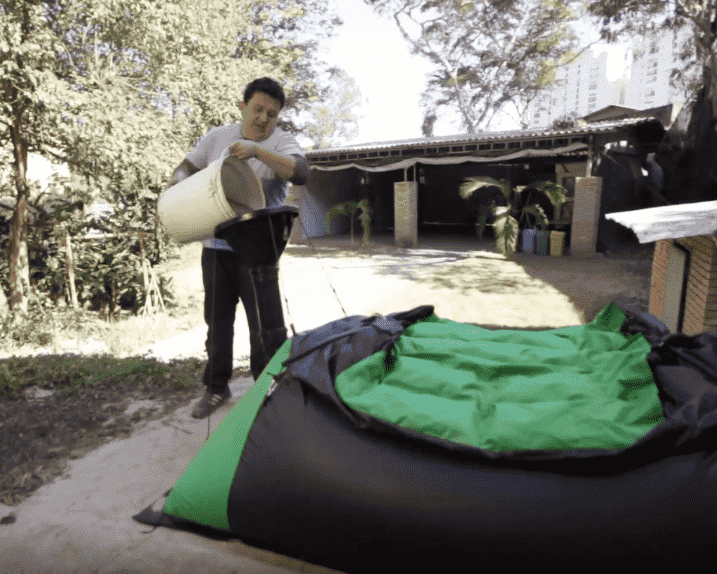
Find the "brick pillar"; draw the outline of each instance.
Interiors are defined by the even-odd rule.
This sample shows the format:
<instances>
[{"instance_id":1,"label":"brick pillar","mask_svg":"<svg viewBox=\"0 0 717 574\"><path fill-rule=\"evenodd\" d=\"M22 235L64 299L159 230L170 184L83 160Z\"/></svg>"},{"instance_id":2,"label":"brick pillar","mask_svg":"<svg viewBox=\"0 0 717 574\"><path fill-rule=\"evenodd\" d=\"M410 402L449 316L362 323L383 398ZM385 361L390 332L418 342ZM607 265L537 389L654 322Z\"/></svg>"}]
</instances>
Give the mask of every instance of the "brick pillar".
<instances>
[{"instance_id":1,"label":"brick pillar","mask_svg":"<svg viewBox=\"0 0 717 574\"><path fill-rule=\"evenodd\" d=\"M417 198L417 182L406 181L394 183L395 236L395 243L402 247L417 247L417 215L418 211Z\"/></svg>"},{"instance_id":2,"label":"brick pillar","mask_svg":"<svg viewBox=\"0 0 717 574\"><path fill-rule=\"evenodd\" d=\"M602 186L602 177L577 177L575 185L575 194L570 243L571 255L581 257L591 257L596 255L596 250Z\"/></svg>"}]
</instances>

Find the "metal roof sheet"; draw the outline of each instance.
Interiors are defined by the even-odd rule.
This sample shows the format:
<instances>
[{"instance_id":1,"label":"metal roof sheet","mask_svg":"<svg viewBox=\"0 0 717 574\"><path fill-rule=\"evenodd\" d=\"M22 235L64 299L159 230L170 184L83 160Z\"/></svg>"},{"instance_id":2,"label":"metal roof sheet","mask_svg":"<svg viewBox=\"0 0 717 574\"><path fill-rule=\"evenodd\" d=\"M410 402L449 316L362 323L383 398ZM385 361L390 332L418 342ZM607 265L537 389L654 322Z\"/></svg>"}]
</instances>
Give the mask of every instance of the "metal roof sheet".
<instances>
[{"instance_id":1,"label":"metal roof sheet","mask_svg":"<svg viewBox=\"0 0 717 574\"><path fill-rule=\"evenodd\" d=\"M511 140L541 137L575 136L607 132L623 127L658 122L655 118L644 117L642 118L629 118L620 120L590 123L584 126L566 129L534 129L472 134L463 134L448 136L432 137L359 144L334 148L306 151L307 158L315 156L346 152L373 151L380 149L390 149L399 147L418 146L427 146L443 144L468 143L501 140Z\"/></svg>"},{"instance_id":2,"label":"metal roof sheet","mask_svg":"<svg viewBox=\"0 0 717 574\"><path fill-rule=\"evenodd\" d=\"M631 211L606 214L605 218L614 221L633 230L641 243L646 243L666 239L674 239L704 235L717 235L717 201L703 202L657 207Z\"/></svg>"},{"instance_id":3,"label":"metal roof sheet","mask_svg":"<svg viewBox=\"0 0 717 574\"><path fill-rule=\"evenodd\" d=\"M576 143L561 148L541 149L525 149L495 157L487 157L465 156L432 158L424 157L416 157L404 159L392 158L387 164L370 166L358 164L354 162L330 166L310 165L311 169L322 171L333 171L356 168L369 172L382 172L408 168L418 163L426 165L452 165L469 162L480 163L494 163L498 161L509 161L524 158L562 156L570 156L582 152L588 148L586 144Z\"/></svg>"}]
</instances>

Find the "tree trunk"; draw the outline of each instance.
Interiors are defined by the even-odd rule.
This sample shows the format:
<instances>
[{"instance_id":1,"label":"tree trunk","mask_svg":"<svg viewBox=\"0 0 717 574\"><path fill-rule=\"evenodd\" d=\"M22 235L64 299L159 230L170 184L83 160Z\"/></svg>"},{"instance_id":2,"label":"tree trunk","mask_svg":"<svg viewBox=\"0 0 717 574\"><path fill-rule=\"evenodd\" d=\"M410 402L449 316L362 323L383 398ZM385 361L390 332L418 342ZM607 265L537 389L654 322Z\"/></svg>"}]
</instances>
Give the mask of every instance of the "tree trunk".
<instances>
[{"instance_id":1,"label":"tree trunk","mask_svg":"<svg viewBox=\"0 0 717 574\"><path fill-rule=\"evenodd\" d=\"M25 98L14 84L10 89L11 126L10 127L17 202L11 224L10 267L10 304L16 317L27 315L30 289L28 248L27 243L27 219L29 200L29 189L27 181L27 168L28 144L23 135L23 117L26 111L23 102ZM25 3L22 7L22 31L21 38L23 42L27 40L31 27L28 7ZM22 56L17 55L16 61L18 67L21 71L24 67Z\"/></svg>"},{"instance_id":2,"label":"tree trunk","mask_svg":"<svg viewBox=\"0 0 717 574\"><path fill-rule=\"evenodd\" d=\"M690 114L690 120L684 138L678 137L684 141L684 149L680 149L680 142L676 140L672 142L672 146L658 152L657 159L665 174L664 185L662 194L671 204L681 204L717 200L717 107L715 103L715 78L707 66L704 71L704 86L699 92Z\"/></svg>"},{"instance_id":3,"label":"tree trunk","mask_svg":"<svg viewBox=\"0 0 717 574\"><path fill-rule=\"evenodd\" d=\"M23 315L27 315L28 305L28 297L30 290L28 249L27 242L27 219L29 200L29 188L27 182L27 143L22 140L20 132L21 111L17 108L14 115L15 123L12 128L13 158L17 199L14 215L11 222L10 283L10 304L13 311ZM20 107L15 104L14 108Z\"/></svg>"}]
</instances>

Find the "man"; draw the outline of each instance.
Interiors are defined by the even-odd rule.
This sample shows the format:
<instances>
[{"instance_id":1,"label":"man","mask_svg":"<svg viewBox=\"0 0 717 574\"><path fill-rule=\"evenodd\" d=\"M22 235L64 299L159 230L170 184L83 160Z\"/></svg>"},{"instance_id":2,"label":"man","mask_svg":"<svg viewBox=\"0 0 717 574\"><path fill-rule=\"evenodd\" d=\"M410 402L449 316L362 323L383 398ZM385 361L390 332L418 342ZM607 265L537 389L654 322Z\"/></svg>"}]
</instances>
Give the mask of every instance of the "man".
<instances>
[{"instance_id":1,"label":"man","mask_svg":"<svg viewBox=\"0 0 717 574\"><path fill-rule=\"evenodd\" d=\"M285 103L283 88L271 78L263 77L252 82L245 88L244 101L240 103L242 122L213 128L202 137L175 171L169 185L173 185L206 167L212 162L221 158L223 152L228 148L230 154L247 162L261 180L267 208L282 206L288 192L288 182L302 186L308 178L309 170L303 151L293 136L276 127L278 116ZM256 313L255 298L248 268L240 264L236 256L226 242L215 238L203 241L202 266L205 295L204 316L209 329L206 343L208 362L203 377L205 393L192 412L194 418L205 418L231 396L228 384L232 372L233 330L237 304L241 298L246 314L250 332L251 352L251 371L255 380L260 376L263 365L259 320Z\"/></svg>"}]
</instances>

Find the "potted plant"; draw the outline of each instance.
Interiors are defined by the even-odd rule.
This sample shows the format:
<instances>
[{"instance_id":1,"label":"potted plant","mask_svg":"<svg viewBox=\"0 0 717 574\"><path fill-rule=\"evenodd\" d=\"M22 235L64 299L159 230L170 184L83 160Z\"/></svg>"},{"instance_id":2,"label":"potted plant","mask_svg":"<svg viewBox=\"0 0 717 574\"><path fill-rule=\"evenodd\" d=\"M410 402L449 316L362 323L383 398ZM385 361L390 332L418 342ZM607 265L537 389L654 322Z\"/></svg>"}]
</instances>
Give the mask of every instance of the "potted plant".
<instances>
[{"instance_id":1,"label":"potted plant","mask_svg":"<svg viewBox=\"0 0 717 574\"><path fill-rule=\"evenodd\" d=\"M461 185L459 193L463 199L469 199L477 190L491 186L497 187L505 196L508 206L497 206L494 200L491 204L491 209L495 217L494 228L496 232L496 248L504 255L509 258L515 253L519 231L519 221L525 220L530 224L529 216L534 218L532 234L536 225L541 228L538 233L546 233L549 223L542 208L537 204L525 206L518 214L511 201L509 184L487 177L469 177ZM545 194L556 209L560 208L565 199L567 192L563 186L549 181L545 181L531 186ZM521 193L528 186L520 186L516 188L516 193ZM524 233L524 246L526 238ZM526 245L531 245L530 240Z\"/></svg>"},{"instance_id":2,"label":"potted plant","mask_svg":"<svg viewBox=\"0 0 717 574\"><path fill-rule=\"evenodd\" d=\"M367 243L370 238L370 211L368 201L365 199L359 202L353 201L346 202L341 204L335 205L326 213L325 220L327 230L328 232L331 220L338 215L347 215L350 220L350 228L351 246L354 246L354 214L359 211L358 217L363 229L362 243Z\"/></svg>"}]
</instances>

